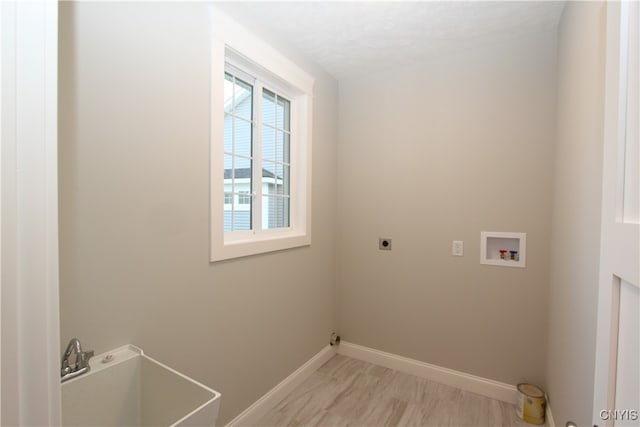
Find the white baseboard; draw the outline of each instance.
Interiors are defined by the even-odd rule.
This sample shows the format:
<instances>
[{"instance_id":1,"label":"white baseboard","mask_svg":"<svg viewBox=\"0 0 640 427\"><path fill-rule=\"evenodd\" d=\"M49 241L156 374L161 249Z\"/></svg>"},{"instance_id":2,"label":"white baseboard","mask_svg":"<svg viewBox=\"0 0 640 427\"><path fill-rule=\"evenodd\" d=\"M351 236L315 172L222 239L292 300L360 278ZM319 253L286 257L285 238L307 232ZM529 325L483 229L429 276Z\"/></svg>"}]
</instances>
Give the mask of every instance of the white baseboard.
<instances>
[{"instance_id":1,"label":"white baseboard","mask_svg":"<svg viewBox=\"0 0 640 427\"><path fill-rule=\"evenodd\" d=\"M516 404L519 395L515 386L408 358L362 346L342 341L340 345L333 347L328 345L308 361L227 424L226 427L233 427L257 425L258 421L294 389L337 353L406 373L455 387L505 402ZM555 427L550 407L547 402L546 411L546 427Z\"/></svg>"},{"instance_id":2,"label":"white baseboard","mask_svg":"<svg viewBox=\"0 0 640 427\"><path fill-rule=\"evenodd\" d=\"M389 353L342 341L337 350L339 354L351 357L416 376L424 378L455 387L502 401L515 404L518 396L517 390L515 386L449 369Z\"/></svg>"},{"instance_id":3,"label":"white baseboard","mask_svg":"<svg viewBox=\"0 0 640 427\"><path fill-rule=\"evenodd\" d=\"M555 423L552 414L550 406L547 398L545 413L545 426L548 427L555 427Z\"/></svg>"},{"instance_id":4,"label":"white baseboard","mask_svg":"<svg viewBox=\"0 0 640 427\"><path fill-rule=\"evenodd\" d=\"M263 396L227 424L226 427L248 426L257 425L259 420L270 410L274 407L295 388L303 382L319 368L336 354L335 347L328 345L309 360Z\"/></svg>"}]
</instances>

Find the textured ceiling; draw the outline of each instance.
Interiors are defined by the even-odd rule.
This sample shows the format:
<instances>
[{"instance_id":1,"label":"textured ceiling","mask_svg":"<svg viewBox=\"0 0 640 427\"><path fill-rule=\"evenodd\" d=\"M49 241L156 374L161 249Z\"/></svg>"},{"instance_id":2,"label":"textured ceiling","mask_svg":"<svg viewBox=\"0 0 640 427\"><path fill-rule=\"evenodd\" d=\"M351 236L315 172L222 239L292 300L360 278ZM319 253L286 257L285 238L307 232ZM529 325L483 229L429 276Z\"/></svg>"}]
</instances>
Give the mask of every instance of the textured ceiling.
<instances>
[{"instance_id":1,"label":"textured ceiling","mask_svg":"<svg viewBox=\"0 0 640 427\"><path fill-rule=\"evenodd\" d=\"M242 22L247 19L255 25L260 25L281 39L286 40L338 79L351 77L360 73L387 68L393 65L407 65L446 53L516 38L538 32L555 31L565 2L543 1L461 2L435 1L431 2L241 2L225 4L224 9Z\"/></svg>"}]
</instances>

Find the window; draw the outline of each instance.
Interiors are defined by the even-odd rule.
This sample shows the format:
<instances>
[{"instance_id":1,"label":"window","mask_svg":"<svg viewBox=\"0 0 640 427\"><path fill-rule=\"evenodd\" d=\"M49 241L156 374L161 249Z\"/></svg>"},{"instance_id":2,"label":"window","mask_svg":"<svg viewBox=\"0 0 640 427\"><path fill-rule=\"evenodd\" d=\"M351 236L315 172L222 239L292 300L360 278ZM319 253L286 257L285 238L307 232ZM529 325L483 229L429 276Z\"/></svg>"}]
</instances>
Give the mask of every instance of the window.
<instances>
[{"instance_id":1,"label":"window","mask_svg":"<svg viewBox=\"0 0 640 427\"><path fill-rule=\"evenodd\" d=\"M211 96L211 261L215 261L296 247L310 244L311 196L311 91L313 79L263 41L255 38L224 14L216 10L214 16L218 33L213 36Z\"/></svg>"},{"instance_id":2,"label":"window","mask_svg":"<svg viewBox=\"0 0 640 427\"><path fill-rule=\"evenodd\" d=\"M290 101L271 91L263 88L262 101L262 112L263 116L262 133L262 152L264 184L262 188L263 205L267 207L264 211L267 217L263 219L263 228L281 228L289 226L290 188L289 184L290 168Z\"/></svg>"},{"instance_id":3,"label":"window","mask_svg":"<svg viewBox=\"0 0 640 427\"><path fill-rule=\"evenodd\" d=\"M251 197L252 197L248 191L241 191L239 194L239 199L238 204L241 205L250 205L251 203Z\"/></svg>"},{"instance_id":4,"label":"window","mask_svg":"<svg viewBox=\"0 0 640 427\"><path fill-rule=\"evenodd\" d=\"M225 232L254 229L247 210L259 210L250 216L262 222L254 228L269 229L290 227L290 178L291 102L280 94L266 88L265 83L260 82L230 64L226 64L225 71L224 98L225 111L224 122L224 181L223 186L225 194L238 195L238 206L230 204L225 206L224 227ZM260 197L259 203L251 203L256 197ZM260 131L253 132L253 128L259 125Z\"/></svg>"}]
</instances>

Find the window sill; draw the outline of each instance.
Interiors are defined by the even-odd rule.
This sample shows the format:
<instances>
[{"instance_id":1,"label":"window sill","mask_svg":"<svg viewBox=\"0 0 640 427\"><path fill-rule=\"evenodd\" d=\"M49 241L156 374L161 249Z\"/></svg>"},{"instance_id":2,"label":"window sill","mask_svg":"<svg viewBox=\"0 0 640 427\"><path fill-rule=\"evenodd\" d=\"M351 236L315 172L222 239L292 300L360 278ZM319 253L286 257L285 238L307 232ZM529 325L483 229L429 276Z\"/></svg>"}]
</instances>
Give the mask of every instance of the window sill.
<instances>
[{"instance_id":1,"label":"window sill","mask_svg":"<svg viewBox=\"0 0 640 427\"><path fill-rule=\"evenodd\" d=\"M264 237L257 237L253 236L249 239L230 241L225 242L216 247L212 247L211 256L211 262L215 262L255 255L311 245L311 235L304 233L287 232L287 233L270 234L265 233Z\"/></svg>"}]
</instances>

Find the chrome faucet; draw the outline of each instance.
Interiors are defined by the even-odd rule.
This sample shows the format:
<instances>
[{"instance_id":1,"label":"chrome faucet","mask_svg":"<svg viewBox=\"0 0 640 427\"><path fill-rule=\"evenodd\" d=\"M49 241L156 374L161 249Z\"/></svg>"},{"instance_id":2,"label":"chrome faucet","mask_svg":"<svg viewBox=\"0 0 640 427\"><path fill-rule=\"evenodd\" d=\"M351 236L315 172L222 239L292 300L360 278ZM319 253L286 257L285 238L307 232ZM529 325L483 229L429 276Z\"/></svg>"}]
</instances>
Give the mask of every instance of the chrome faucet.
<instances>
[{"instance_id":1,"label":"chrome faucet","mask_svg":"<svg viewBox=\"0 0 640 427\"><path fill-rule=\"evenodd\" d=\"M64 382L80 375L90 370L89 359L94 356L94 351L83 351L79 339L75 338L71 339L63 356L61 370L61 382ZM73 364L70 363L70 358L75 352L75 360Z\"/></svg>"}]
</instances>

